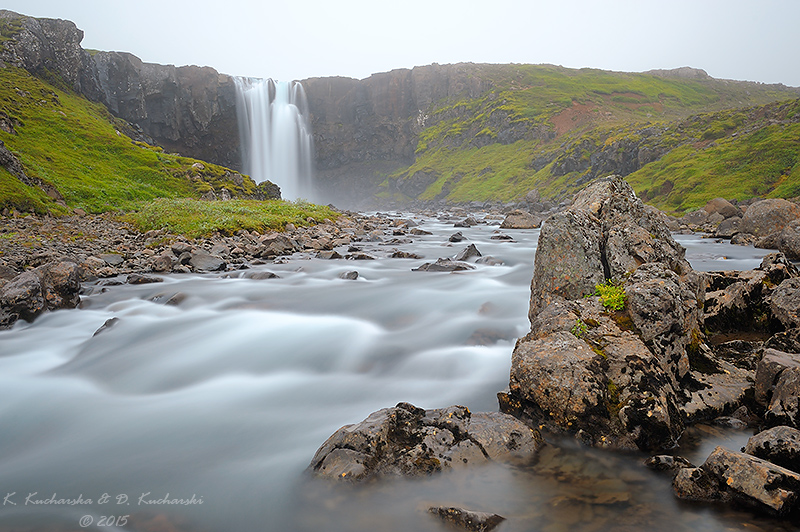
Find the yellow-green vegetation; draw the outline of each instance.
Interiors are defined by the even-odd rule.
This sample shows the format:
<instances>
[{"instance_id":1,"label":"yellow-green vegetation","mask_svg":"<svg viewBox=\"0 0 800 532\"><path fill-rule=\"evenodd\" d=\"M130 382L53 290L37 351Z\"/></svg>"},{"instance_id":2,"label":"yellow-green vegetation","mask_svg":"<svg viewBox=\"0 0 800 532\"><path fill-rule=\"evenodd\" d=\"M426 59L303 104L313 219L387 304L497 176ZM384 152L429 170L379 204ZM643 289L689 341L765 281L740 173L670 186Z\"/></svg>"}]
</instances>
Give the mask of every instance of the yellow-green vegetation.
<instances>
[{"instance_id":1,"label":"yellow-green vegetation","mask_svg":"<svg viewBox=\"0 0 800 532\"><path fill-rule=\"evenodd\" d=\"M171 233L180 234L190 237L206 237L218 232L225 235L230 235L239 230L245 230L263 232L270 230L282 231L289 222L297 226L307 226L315 221L319 222L325 219L335 220L340 215L326 206L320 206L302 201L290 202L279 200L265 201L243 200L217 201L207 201L184 198L176 199L161 198L144 204L140 208L125 217L141 231L164 229Z\"/></svg>"},{"instance_id":2,"label":"yellow-green vegetation","mask_svg":"<svg viewBox=\"0 0 800 532\"><path fill-rule=\"evenodd\" d=\"M621 284L618 284L608 279L605 283L596 285L596 295L600 297L602 303L605 309L612 311L622 310L624 308L626 301L626 296L624 288Z\"/></svg>"},{"instance_id":3,"label":"yellow-green vegetation","mask_svg":"<svg viewBox=\"0 0 800 532\"><path fill-rule=\"evenodd\" d=\"M580 318L578 318L572 328L571 333L578 338L582 338L588 331L588 325Z\"/></svg>"},{"instance_id":4,"label":"yellow-green vegetation","mask_svg":"<svg viewBox=\"0 0 800 532\"><path fill-rule=\"evenodd\" d=\"M253 181L219 166L163 152L160 148L134 142L120 131L125 127L103 107L75 94L58 89L32 76L22 69L8 67L0 70L0 111L6 114L14 131L0 130L0 138L22 163L27 175L55 186L69 206L95 213L130 209L139 205L141 201L164 197L196 197L212 189L228 188L232 192L251 193L256 189ZM27 187L6 172L0 174L3 204L23 210L48 211L58 214L64 210L38 189Z\"/></svg>"},{"instance_id":5,"label":"yellow-green vegetation","mask_svg":"<svg viewBox=\"0 0 800 532\"><path fill-rule=\"evenodd\" d=\"M743 199L755 196L788 197L800 194L797 169L799 129L798 100L777 111L774 103L797 97L799 91L780 86L728 82L711 79L683 79L585 69L575 70L545 65L468 65L471 77L489 81L488 88L478 95L464 93L436 103L425 113L425 123L418 139L415 162L389 176L399 182L420 172L438 177L417 199L424 200L444 199L456 202L492 200L515 201L534 187L549 199L558 199L577 191L590 179L614 172L628 173L626 160L637 160L642 153L654 161L630 176L634 188L655 206L677 212L700 206L715 196Z\"/></svg>"}]
</instances>

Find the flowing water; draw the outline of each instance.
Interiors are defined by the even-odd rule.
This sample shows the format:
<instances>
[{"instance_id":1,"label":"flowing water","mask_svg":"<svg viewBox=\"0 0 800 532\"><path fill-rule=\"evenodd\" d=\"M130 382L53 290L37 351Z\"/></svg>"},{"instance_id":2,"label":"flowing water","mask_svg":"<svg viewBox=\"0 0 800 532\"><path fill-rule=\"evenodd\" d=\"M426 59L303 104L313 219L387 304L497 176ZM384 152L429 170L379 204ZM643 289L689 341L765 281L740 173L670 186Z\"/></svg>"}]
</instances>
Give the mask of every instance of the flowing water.
<instances>
[{"instance_id":1,"label":"flowing water","mask_svg":"<svg viewBox=\"0 0 800 532\"><path fill-rule=\"evenodd\" d=\"M312 201L313 145L306 94L300 82L282 82L266 79L234 78L237 86L237 112L244 171L258 183L268 180L280 186L283 199L294 200L301 198Z\"/></svg>"},{"instance_id":2,"label":"flowing water","mask_svg":"<svg viewBox=\"0 0 800 532\"><path fill-rule=\"evenodd\" d=\"M0 493L0 530L48 530L337 531L437 531L443 526L424 512L428 506L446 504L499 513L508 519L499 531L617 530L735 530L744 525L782 531L780 523L745 512L682 504L671 496L669 477L644 469L641 456L586 450L565 442L545 448L537 465L525 469L496 464L411 481L389 480L364 486L333 485L311 479L303 473L318 446L341 425L360 421L373 411L405 400L428 409L462 403L474 411L497 411L495 393L506 387L514 339L528 331L527 307L538 230L512 231L516 243L491 240L494 226L459 229L484 254L503 260L504 264L453 274L410 271L424 260L324 261L298 255L286 263L257 266L279 274L280 279L254 280L216 275L174 275L157 285L89 287L81 309L58 311L0 333ZM702 269L750 268L758 264L762 251L680 236L695 267ZM432 234L399 245L370 244L377 256L395 247L424 255L428 261L454 255L469 243L449 244L452 223L417 219ZM718 442L737 450L750 434L698 426L687 438L682 452L699 464ZM358 280L340 280L339 273L357 269ZM111 317L119 321L94 335ZM167 504L177 499L191 504Z\"/></svg>"}]
</instances>

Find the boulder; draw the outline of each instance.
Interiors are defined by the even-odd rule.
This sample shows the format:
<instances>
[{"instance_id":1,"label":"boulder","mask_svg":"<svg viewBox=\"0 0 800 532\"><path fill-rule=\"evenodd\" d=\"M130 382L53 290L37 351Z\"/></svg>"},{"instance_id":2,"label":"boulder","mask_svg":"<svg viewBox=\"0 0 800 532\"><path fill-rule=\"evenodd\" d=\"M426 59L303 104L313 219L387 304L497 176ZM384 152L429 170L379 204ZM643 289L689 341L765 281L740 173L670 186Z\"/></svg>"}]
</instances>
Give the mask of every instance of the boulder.
<instances>
[{"instance_id":1,"label":"boulder","mask_svg":"<svg viewBox=\"0 0 800 532\"><path fill-rule=\"evenodd\" d=\"M680 499L701 502L730 502L732 498L731 494L721 485L717 479L700 468L679 468L673 480L673 491L676 497Z\"/></svg>"},{"instance_id":2,"label":"boulder","mask_svg":"<svg viewBox=\"0 0 800 532\"><path fill-rule=\"evenodd\" d=\"M452 242L457 243L455 242L460 242L466 239L466 238L460 231L453 234L449 237L449 241Z\"/></svg>"},{"instance_id":3,"label":"boulder","mask_svg":"<svg viewBox=\"0 0 800 532\"><path fill-rule=\"evenodd\" d=\"M500 226L503 229L531 229L539 227L542 219L525 211L517 209L508 214Z\"/></svg>"},{"instance_id":4,"label":"boulder","mask_svg":"<svg viewBox=\"0 0 800 532\"><path fill-rule=\"evenodd\" d=\"M645 460L644 465L649 468L658 471L676 471L680 469L691 468L695 467L689 460L681 456L665 455L654 455Z\"/></svg>"},{"instance_id":5,"label":"boulder","mask_svg":"<svg viewBox=\"0 0 800 532\"><path fill-rule=\"evenodd\" d=\"M530 334L518 341L513 353L508 392L499 395L501 410L524 419L533 426L545 426L550 432L573 434L587 444L603 447L650 450L674 447L684 428L677 397L669 374L658 359L633 332L621 329L613 317L605 313L597 297L579 301L555 301L537 315Z\"/></svg>"},{"instance_id":6,"label":"boulder","mask_svg":"<svg viewBox=\"0 0 800 532\"><path fill-rule=\"evenodd\" d=\"M202 249L194 249L191 253L188 263L195 272L212 272L224 270L228 264L224 260L219 257L213 255Z\"/></svg>"},{"instance_id":7,"label":"boulder","mask_svg":"<svg viewBox=\"0 0 800 532\"><path fill-rule=\"evenodd\" d=\"M767 406L770 404L774 387L783 371L789 368L800 368L800 355L788 353L769 348L764 350L764 353L757 367L754 386L754 397L755 401L763 406Z\"/></svg>"},{"instance_id":8,"label":"boulder","mask_svg":"<svg viewBox=\"0 0 800 532\"><path fill-rule=\"evenodd\" d=\"M775 233L780 233L792 222L800 218L800 206L784 199L764 199L749 206L744 214L740 227L741 231L747 233L762 237Z\"/></svg>"},{"instance_id":9,"label":"boulder","mask_svg":"<svg viewBox=\"0 0 800 532\"><path fill-rule=\"evenodd\" d=\"M473 258L477 258L483 256L474 244L471 244L454 257L454 261L467 261Z\"/></svg>"},{"instance_id":10,"label":"boulder","mask_svg":"<svg viewBox=\"0 0 800 532\"><path fill-rule=\"evenodd\" d=\"M783 281L772 291L771 295L767 298L767 302L772 315L780 321L787 329L796 327L800 327L800 278L791 278Z\"/></svg>"},{"instance_id":11,"label":"boulder","mask_svg":"<svg viewBox=\"0 0 800 532\"><path fill-rule=\"evenodd\" d=\"M316 476L333 479L358 481L385 476L418 476L495 460L530 461L544 443L539 434L512 417L499 413L472 414L466 407L456 406L440 409L424 410L407 403L399 403L396 407L379 410L360 423L343 427L334 433L317 451L308 469Z\"/></svg>"},{"instance_id":12,"label":"boulder","mask_svg":"<svg viewBox=\"0 0 800 532\"><path fill-rule=\"evenodd\" d=\"M740 232L741 217L732 217L724 220L718 225L714 233L714 236L720 238L731 238L735 235Z\"/></svg>"},{"instance_id":13,"label":"boulder","mask_svg":"<svg viewBox=\"0 0 800 532\"><path fill-rule=\"evenodd\" d=\"M416 268L411 271L449 272L473 270L476 267L468 263L454 260L447 258L439 258L435 263L426 263Z\"/></svg>"},{"instance_id":14,"label":"boulder","mask_svg":"<svg viewBox=\"0 0 800 532\"><path fill-rule=\"evenodd\" d=\"M777 426L761 432L750 438L746 446L742 449L744 453L766 460L774 464L795 472L800 471L800 430L786 426Z\"/></svg>"},{"instance_id":15,"label":"boulder","mask_svg":"<svg viewBox=\"0 0 800 532\"><path fill-rule=\"evenodd\" d=\"M154 276L142 275L143 274L132 273L127 276L126 282L129 284L135 284L133 285L143 284L158 283L163 282L163 278Z\"/></svg>"},{"instance_id":16,"label":"boulder","mask_svg":"<svg viewBox=\"0 0 800 532\"><path fill-rule=\"evenodd\" d=\"M0 287L0 328L8 327L18 320L32 321L44 311L51 310L77 307L80 301L80 267L72 262L52 262L22 273Z\"/></svg>"},{"instance_id":17,"label":"boulder","mask_svg":"<svg viewBox=\"0 0 800 532\"><path fill-rule=\"evenodd\" d=\"M685 214L681 219L682 223L689 225L701 226L705 224L708 220L709 213L705 209L700 209Z\"/></svg>"},{"instance_id":18,"label":"boulder","mask_svg":"<svg viewBox=\"0 0 800 532\"><path fill-rule=\"evenodd\" d=\"M787 226L782 232L780 237L779 250L785 254L789 259L796 260L800 260L800 220L796 220Z\"/></svg>"},{"instance_id":19,"label":"boulder","mask_svg":"<svg viewBox=\"0 0 800 532\"><path fill-rule=\"evenodd\" d=\"M797 502L800 495L800 475L794 472L753 456L729 450L718 446L709 456L701 467L703 471L713 478L731 494L732 498L738 501L779 514L787 513Z\"/></svg>"},{"instance_id":20,"label":"boulder","mask_svg":"<svg viewBox=\"0 0 800 532\"><path fill-rule=\"evenodd\" d=\"M702 208L710 215L716 213L720 214L725 219L735 217L740 217L743 215L742 211L727 200L719 197L711 200Z\"/></svg>"},{"instance_id":21,"label":"boulder","mask_svg":"<svg viewBox=\"0 0 800 532\"><path fill-rule=\"evenodd\" d=\"M774 334L764 345L765 348L786 352L787 353L800 354L800 328L794 328L789 330Z\"/></svg>"}]
</instances>

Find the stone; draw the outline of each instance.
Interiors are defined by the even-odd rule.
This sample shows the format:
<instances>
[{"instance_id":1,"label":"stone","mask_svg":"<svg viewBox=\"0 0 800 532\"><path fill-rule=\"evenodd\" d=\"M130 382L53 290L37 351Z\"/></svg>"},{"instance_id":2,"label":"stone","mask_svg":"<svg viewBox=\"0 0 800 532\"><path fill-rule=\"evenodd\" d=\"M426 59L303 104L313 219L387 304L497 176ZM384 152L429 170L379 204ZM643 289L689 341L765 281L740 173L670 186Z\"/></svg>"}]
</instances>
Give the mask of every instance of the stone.
<instances>
[{"instance_id":1,"label":"stone","mask_svg":"<svg viewBox=\"0 0 800 532\"><path fill-rule=\"evenodd\" d=\"M783 199L764 199L749 206L743 216L740 228L742 232L752 234L759 237L763 237L775 233L780 233L792 222L800 217L800 207L796 204Z\"/></svg>"},{"instance_id":2,"label":"stone","mask_svg":"<svg viewBox=\"0 0 800 532\"><path fill-rule=\"evenodd\" d=\"M731 236L731 245L749 246L753 246L759 238L755 236L747 233L739 232Z\"/></svg>"},{"instance_id":3,"label":"stone","mask_svg":"<svg viewBox=\"0 0 800 532\"><path fill-rule=\"evenodd\" d=\"M517 209L507 215L503 222L500 225L501 229L531 229L539 227L542 219L525 211Z\"/></svg>"},{"instance_id":4,"label":"stone","mask_svg":"<svg viewBox=\"0 0 800 532\"><path fill-rule=\"evenodd\" d=\"M171 244L170 249L176 256L180 256L184 253L191 252L193 248L193 246L186 242L179 241Z\"/></svg>"},{"instance_id":5,"label":"stone","mask_svg":"<svg viewBox=\"0 0 800 532\"><path fill-rule=\"evenodd\" d=\"M707 222L709 213L704 209L700 209L685 214L681 219L682 223L689 225L702 226Z\"/></svg>"},{"instance_id":6,"label":"stone","mask_svg":"<svg viewBox=\"0 0 800 532\"><path fill-rule=\"evenodd\" d=\"M74 263L65 261L48 263L14 277L0 288L0 328L10 326L19 319L31 322L42 313L49 310L76 308L80 301L80 281L81 271L79 266Z\"/></svg>"},{"instance_id":7,"label":"stone","mask_svg":"<svg viewBox=\"0 0 800 532\"><path fill-rule=\"evenodd\" d=\"M731 238L740 231L741 218L735 217L731 217L724 220L718 225L714 233L714 236L720 238Z\"/></svg>"},{"instance_id":8,"label":"stone","mask_svg":"<svg viewBox=\"0 0 800 532\"><path fill-rule=\"evenodd\" d=\"M476 264L485 264L490 266L494 266L503 265L505 262L492 256L483 256L475 260Z\"/></svg>"},{"instance_id":9,"label":"stone","mask_svg":"<svg viewBox=\"0 0 800 532\"><path fill-rule=\"evenodd\" d=\"M489 532L495 529L505 518L497 514L482 512L478 512L456 507L443 507L431 507L428 511L442 520L458 528L472 532Z\"/></svg>"},{"instance_id":10,"label":"stone","mask_svg":"<svg viewBox=\"0 0 800 532\"><path fill-rule=\"evenodd\" d=\"M800 354L800 328L794 328L789 330L774 334L763 346L767 349L772 349L785 352L785 353Z\"/></svg>"},{"instance_id":11,"label":"stone","mask_svg":"<svg viewBox=\"0 0 800 532\"><path fill-rule=\"evenodd\" d=\"M343 256L334 250L324 250L317 253L317 258L325 260L341 259Z\"/></svg>"},{"instance_id":12,"label":"stone","mask_svg":"<svg viewBox=\"0 0 800 532\"><path fill-rule=\"evenodd\" d=\"M470 244L470 245L455 256L453 260L458 261L467 261L473 258L477 258L483 256L474 244Z\"/></svg>"},{"instance_id":13,"label":"stone","mask_svg":"<svg viewBox=\"0 0 800 532\"><path fill-rule=\"evenodd\" d=\"M470 216L454 224L454 227L459 228L467 228L478 225L478 221L474 217Z\"/></svg>"},{"instance_id":14,"label":"stone","mask_svg":"<svg viewBox=\"0 0 800 532\"><path fill-rule=\"evenodd\" d=\"M767 299L767 303L772 314L776 318L788 329L796 327L800 327L800 278L791 278L783 281L775 288Z\"/></svg>"},{"instance_id":15,"label":"stone","mask_svg":"<svg viewBox=\"0 0 800 532\"><path fill-rule=\"evenodd\" d=\"M295 241L289 237L283 234L272 234L270 235L265 235L259 239L261 245L258 253L260 257L267 258L271 258L284 255L289 255L301 249L300 245Z\"/></svg>"},{"instance_id":16,"label":"stone","mask_svg":"<svg viewBox=\"0 0 800 532\"><path fill-rule=\"evenodd\" d=\"M689 398L681 408L686 422L691 423L716 419L738 408L746 398L749 391L753 389L752 372L741 369L723 360L716 360L712 356L704 372L695 370L690 372L688 380L692 383L688 391Z\"/></svg>"},{"instance_id":17,"label":"stone","mask_svg":"<svg viewBox=\"0 0 800 532\"><path fill-rule=\"evenodd\" d=\"M720 214L725 219L733 217L741 217L743 214L740 208L736 207L726 199L718 197L711 200L702 208L710 215L716 213Z\"/></svg>"},{"instance_id":18,"label":"stone","mask_svg":"<svg viewBox=\"0 0 800 532\"><path fill-rule=\"evenodd\" d=\"M316 476L332 479L360 481L378 477L395 476L413 477L490 461L522 460L526 462L533 459L544 443L540 435L512 417L497 413L475 415L476 419L472 420L473 414L464 406L453 406L441 409L424 410L407 403L399 403L396 407L379 410L360 423L343 427L334 433L317 451L308 468Z\"/></svg>"},{"instance_id":19,"label":"stone","mask_svg":"<svg viewBox=\"0 0 800 532\"><path fill-rule=\"evenodd\" d=\"M172 270L174 259L170 254L163 254L155 257L152 261L150 265L151 270L155 272L167 272Z\"/></svg>"},{"instance_id":20,"label":"stone","mask_svg":"<svg viewBox=\"0 0 800 532\"><path fill-rule=\"evenodd\" d=\"M800 260L800 220L796 220L785 227L780 236L779 250L788 258L794 260Z\"/></svg>"},{"instance_id":21,"label":"stone","mask_svg":"<svg viewBox=\"0 0 800 532\"><path fill-rule=\"evenodd\" d=\"M447 272L453 272L470 270L474 270L475 266L465 262L456 261L448 258L439 258L435 263L426 263L411 271Z\"/></svg>"},{"instance_id":22,"label":"stone","mask_svg":"<svg viewBox=\"0 0 800 532\"><path fill-rule=\"evenodd\" d=\"M194 271L201 272L212 272L224 270L228 264L224 260L219 257L213 255L202 249L197 249L192 251L188 263Z\"/></svg>"},{"instance_id":23,"label":"stone","mask_svg":"<svg viewBox=\"0 0 800 532\"><path fill-rule=\"evenodd\" d=\"M645 460L644 465L649 468L658 471L676 471L680 469L696 467L687 459L681 456L663 455L654 455Z\"/></svg>"},{"instance_id":24,"label":"stone","mask_svg":"<svg viewBox=\"0 0 800 532\"><path fill-rule=\"evenodd\" d=\"M513 241L513 237L509 235L498 233L499 234L495 234L490 237L491 240L508 241Z\"/></svg>"},{"instance_id":25,"label":"stone","mask_svg":"<svg viewBox=\"0 0 800 532\"><path fill-rule=\"evenodd\" d=\"M409 259L421 259L425 257L423 257L415 253L408 252L401 250L395 250L390 256L390 258Z\"/></svg>"},{"instance_id":26,"label":"stone","mask_svg":"<svg viewBox=\"0 0 800 532\"><path fill-rule=\"evenodd\" d=\"M113 317L105 321L104 324L93 333L93 337L105 332L117 324L121 320L117 317Z\"/></svg>"},{"instance_id":27,"label":"stone","mask_svg":"<svg viewBox=\"0 0 800 532\"><path fill-rule=\"evenodd\" d=\"M717 479L700 468L679 468L673 480L673 491L676 497L680 499L701 502L722 502L726 503L732 501L732 495L721 485Z\"/></svg>"},{"instance_id":28,"label":"stone","mask_svg":"<svg viewBox=\"0 0 800 532\"><path fill-rule=\"evenodd\" d=\"M109 266L117 266L121 265L124 261L124 257L118 254L101 254L97 256Z\"/></svg>"},{"instance_id":29,"label":"stone","mask_svg":"<svg viewBox=\"0 0 800 532\"><path fill-rule=\"evenodd\" d=\"M278 279L281 277L276 274L272 272L268 271L249 271L244 274L243 278L254 280L259 280Z\"/></svg>"},{"instance_id":30,"label":"stone","mask_svg":"<svg viewBox=\"0 0 800 532\"><path fill-rule=\"evenodd\" d=\"M776 426L761 432L751 437L742 451L747 454L766 460L774 464L796 472L800 471L800 431L795 428L786 426Z\"/></svg>"},{"instance_id":31,"label":"stone","mask_svg":"<svg viewBox=\"0 0 800 532\"><path fill-rule=\"evenodd\" d=\"M346 271L348 272L343 272L339 274L339 278L347 280L354 280L358 279L359 275L360 274L356 271Z\"/></svg>"},{"instance_id":32,"label":"stone","mask_svg":"<svg viewBox=\"0 0 800 532\"><path fill-rule=\"evenodd\" d=\"M791 354L768 348L764 352L756 371L754 387L754 398L756 402L763 406L768 406L771 401L773 389L777 383L781 373L788 368L800 368L800 354Z\"/></svg>"},{"instance_id":33,"label":"stone","mask_svg":"<svg viewBox=\"0 0 800 532\"><path fill-rule=\"evenodd\" d=\"M421 229L417 227L415 227L410 230L410 234L417 236L432 235L432 233L428 231Z\"/></svg>"},{"instance_id":34,"label":"stone","mask_svg":"<svg viewBox=\"0 0 800 532\"><path fill-rule=\"evenodd\" d=\"M466 239L466 238L460 231L453 234L449 237L449 241L452 242L457 243L455 242L460 242Z\"/></svg>"},{"instance_id":35,"label":"stone","mask_svg":"<svg viewBox=\"0 0 800 532\"><path fill-rule=\"evenodd\" d=\"M718 445L700 468L719 481L736 500L780 514L786 513L797 503L800 492L800 475L794 472L753 456L728 450Z\"/></svg>"},{"instance_id":36,"label":"stone","mask_svg":"<svg viewBox=\"0 0 800 532\"><path fill-rule=\"evenodd\" d=\"M126 282L129 284L139 285L140 284L159 283L164 281L164 279L160 277L144 275L142 274L132 273L127 276Z\"/></svg>"}]
</instances>

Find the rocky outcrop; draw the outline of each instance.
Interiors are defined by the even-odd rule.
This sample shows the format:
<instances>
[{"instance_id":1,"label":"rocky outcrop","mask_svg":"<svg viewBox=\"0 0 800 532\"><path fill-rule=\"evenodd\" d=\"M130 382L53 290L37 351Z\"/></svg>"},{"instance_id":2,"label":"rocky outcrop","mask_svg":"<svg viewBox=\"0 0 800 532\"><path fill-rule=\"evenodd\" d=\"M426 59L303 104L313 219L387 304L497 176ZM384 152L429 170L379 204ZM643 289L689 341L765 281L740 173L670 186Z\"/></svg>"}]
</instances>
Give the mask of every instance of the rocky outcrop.
<instances>
[{"instance_id":1,"label":"rocky outcrop","mask_svg":"<svg viewBox=\"0 0 800 532\"><path fill-rule=\"evenodd\" d=\"M768 461L777 465L793 471L800 471L800 431L794 428L786 426L778 426L763 431L750 438L742 450L746 453Z\"/></svg>"},{"instance_id":2,"label":"rocky outcrop","mask_svg":"<svg viewBox=\"0 0 800 532\"><path fill-rule=\"evenodd\" d=\"M627 183L617 176L596 182L577 195L570 208L547 219L540 233L531 288L531 333L517 342L512 359L509 391L499 395L502 410L554 431L570 433L591 445L625 448L655 449L673 446L684 429L677 388L689 371L688 350L700 331L704 285L684 259L684 250L672 238L662 219L646 209ZM595 295L598 285L606 285L616 293L617 302L612 303Z\"/></svg>"},{"instance_id":3,"label":"rocky outcrop","mask_svg":"<svg viewBox=\"0 0 800 532\"><path fill-rule=\"evenodd\" d=\"M396 407L379 410L358 424L344 426L332 435L317 451L308 469L316 476L332 479L358 481L387 476L417 476L489 461L531 460L543 443L539 434L510 416L498 413L472 413L462 405L440 409L424 410L407 403L399 403Z\"/></svg>"},{"instance_id":4,"label":"rocky outcrop","mask_svg":"<svg viewBox=\"0 0 800 532\"><path fill-rule=\"evenodd\" d=\"M68 308L76 308L80 300L79 294L80 286L80 269L76 264L68 262L46 264L18 275L0 288L0 328L5 328L11 326L18 320L32 321L45 311Z\"/></svg>"}]
</instances>

